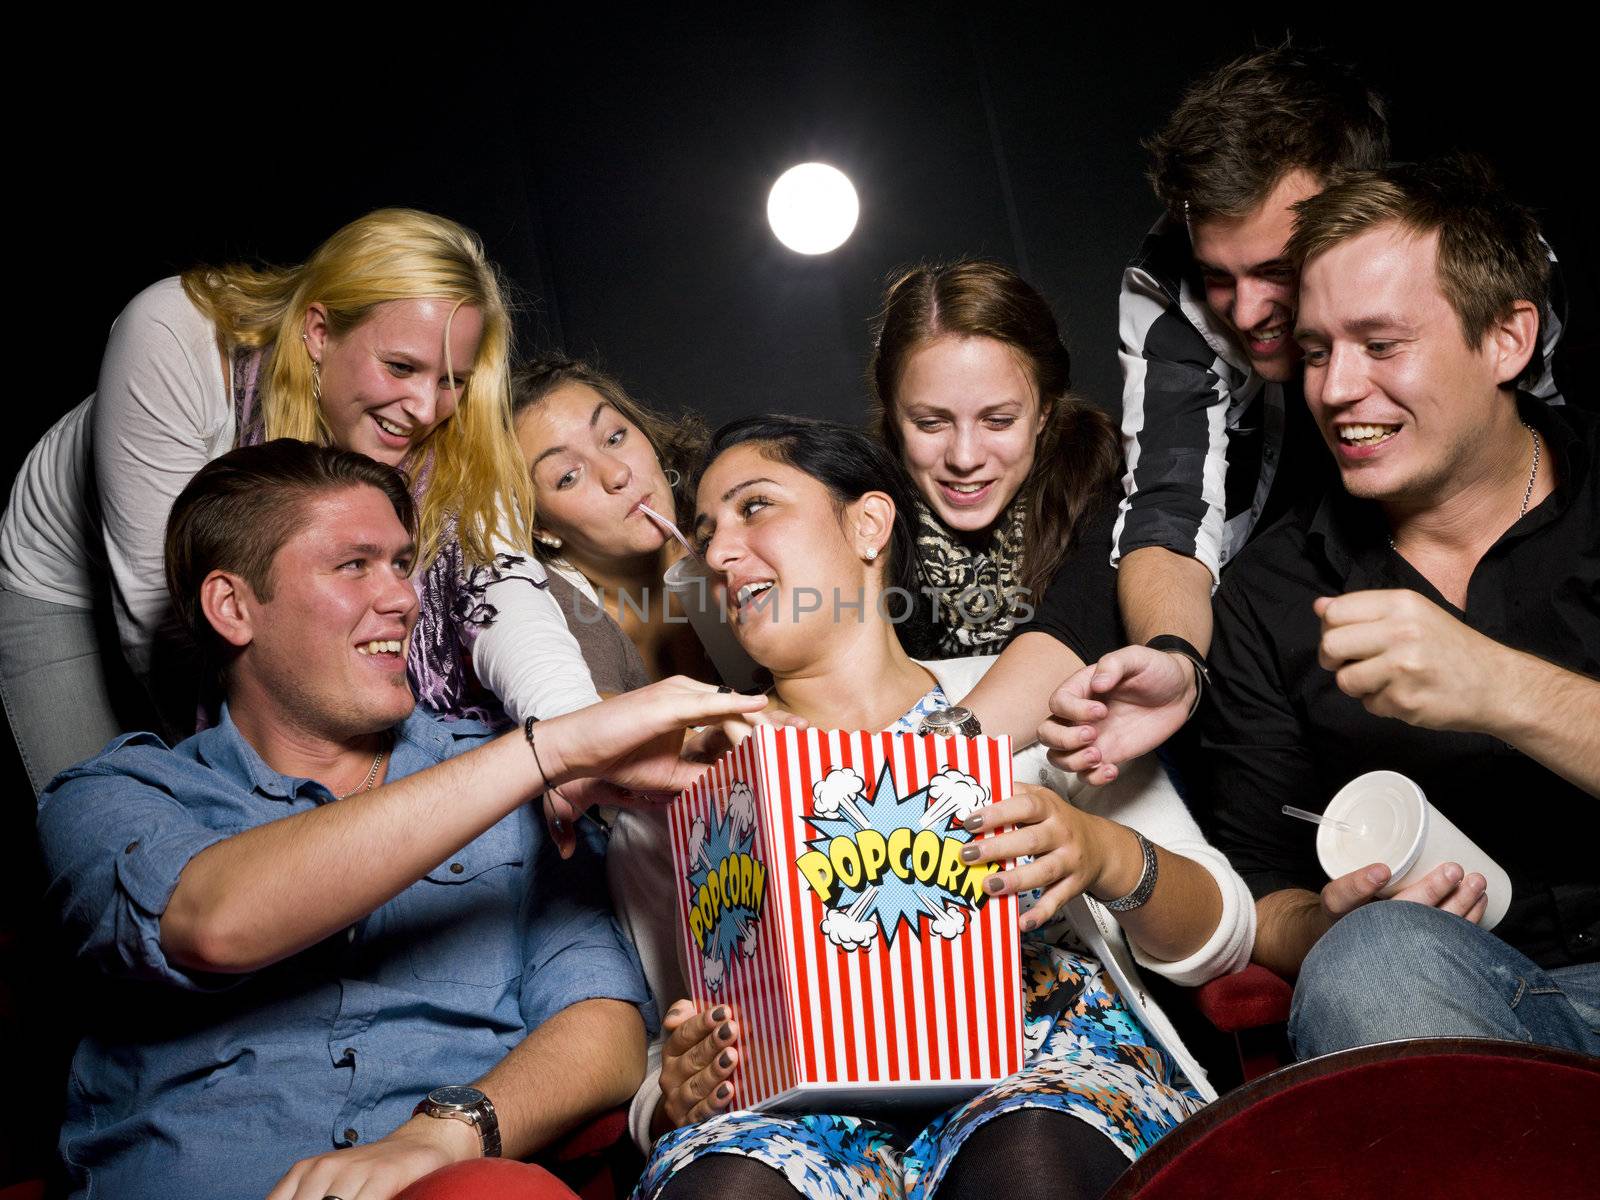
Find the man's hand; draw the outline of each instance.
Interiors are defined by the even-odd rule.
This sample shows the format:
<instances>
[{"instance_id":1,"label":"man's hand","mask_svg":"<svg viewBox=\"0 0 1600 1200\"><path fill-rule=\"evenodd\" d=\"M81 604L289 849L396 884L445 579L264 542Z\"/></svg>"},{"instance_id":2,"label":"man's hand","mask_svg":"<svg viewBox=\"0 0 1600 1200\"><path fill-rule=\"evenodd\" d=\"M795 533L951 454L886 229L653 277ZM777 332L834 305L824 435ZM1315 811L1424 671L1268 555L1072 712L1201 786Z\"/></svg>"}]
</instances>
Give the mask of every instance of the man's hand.
<instances>
[{"instance_id":1,"label":"man's hand","mask_svg":"<svg viewBox=\"0 0 1600 1200\"><path fill-rule=\"evenodd\" d=\"M625 789L671 797L693 783L705 768L683 758L685 727L753 713L767 705L766 697L744 695L679 676L664 680L578 711L540 722L534 729L534 737L548 785L558 786L579 778L598 777Z\"/></svg>"},{"instance_id":2,"label":"man's hand","mask_svg":"<svg viewBox=\"0 0 1600 1200\"><path fill-rule=\"evenodd\" d=\"M1197 685L1194 665L1182 655L1129 645L1079 670L1054 693L1049 704L1053 715L1039 728L1039 740L1051 748L1047 758L1058 768L1079 773L1087 784L1102 785L1116 779L1118 766L1160 746L1187 721Z\"/></svg>"},{"instance_id":3,"label":"man's hand","mask_svg":"<svg viewBox=\"0 0 1600 1200\"><path fill-rule=\"evenodd\" d=\"M1509 650L1472 629L1418 593L1406 590L1381 590L1318 598L1312 605L1322 624L1318 662L1333 673L1340 690L1359 700L1370 713L1430 729L1485 733L1493 718L1485 711L1504 685L1507 673L1501 664Z\"/></svg>"},{"instance_id":4,"label":"man's hand","mask_svg":"<svg viewBox=\"0 0 1600 1200\"><path fill-rule=\"evenodd\" d=\"M1417 903L1451 912L1476 924L1480 922L1487 908L1486 878L1479 873L1465 874L1458 864L1448 862L1439 865L1419 880L1388 899ZM1390 872L1385 864L1370 865L1330 881L1321 891L1322 908L1331 923L1377 898L1378 892L1389 882Z\"/></svg>"},{"instance_id":5,"label":"man's hand","mask_svg":"<svg viewBox=\"0 0 1600 1200\"><path fill-rule=\"evenodd\" d=\"M321 1200L332 1195L347 1200L388 1200L418 1179L453 1162L480 1157L482 1144L476 1130L464 1122L417 1115L386 1137L370 1144L331 1152L296 1162L268 1195L266 1200Z\"/></svg>"}]
</instances>

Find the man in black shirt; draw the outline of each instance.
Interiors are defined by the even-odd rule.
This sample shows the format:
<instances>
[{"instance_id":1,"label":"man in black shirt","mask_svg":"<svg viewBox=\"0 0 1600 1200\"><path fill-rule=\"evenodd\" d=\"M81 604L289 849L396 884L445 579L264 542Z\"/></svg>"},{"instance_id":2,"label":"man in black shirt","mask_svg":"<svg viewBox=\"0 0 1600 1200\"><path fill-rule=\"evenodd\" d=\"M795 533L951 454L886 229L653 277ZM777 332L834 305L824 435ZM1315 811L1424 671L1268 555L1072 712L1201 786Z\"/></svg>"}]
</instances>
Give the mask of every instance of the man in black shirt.
<instances>
[{"instance_id":1,"label":"man in black shirt","mask_svg":"<svg viewBox=\"0 0 1600 1200\"><path fill-rule=\"evenodd\" d=\"M1342 479L1312 515L1291 515L1244 551L1218 594L1213 700L1203 728L1216 838L1258 897L1257 961L1298 980L1290 1033L1301 1056L1401 1037L1471 1035L1539 1041L1600 1054L1600 875L1594 838L1600 782L1600 443L1592 414L1517 395L1537 348L1550 266L1531 216L1501 196L1478 164L1463 160L1360 174L1301 204L1289 252L1302 269L1296 336L1305 353L1305 398ZM1280 814L1285 803L1319 811L1350 778L1380 768L1412 777L1436 807L1505 868L1513 885L1509 911L1492 934L1478 927L1486 905L1485 879L1446 862L1394 898L1415 903L1373 903L1390 872L1378 863L1327 883L1317 863L1314 828Z\"/></svg>"}]
</instances>

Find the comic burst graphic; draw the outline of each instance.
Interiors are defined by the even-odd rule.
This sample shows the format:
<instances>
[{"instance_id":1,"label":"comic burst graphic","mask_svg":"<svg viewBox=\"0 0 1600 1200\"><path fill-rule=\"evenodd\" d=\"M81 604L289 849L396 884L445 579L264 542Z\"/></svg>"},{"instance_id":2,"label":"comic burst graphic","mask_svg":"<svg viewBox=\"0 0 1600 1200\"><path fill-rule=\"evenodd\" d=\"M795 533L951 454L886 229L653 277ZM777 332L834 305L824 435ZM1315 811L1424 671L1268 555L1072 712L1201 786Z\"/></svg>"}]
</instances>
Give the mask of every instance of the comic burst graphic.
<instances>
[{"instance_id":1,"label":"comic burst graphic","mask_svg":"<svg viewBox=\"0 0 1600 1200\"><path fill-rule=\"evenodd\" d=\"M696 911L690 916L702 953L703 974L709 990L718 990L727 968L737 956L754 957L759 931L758 919L764 895L764 867L754 855L754 798L746 784L737 783L730 793L727 810L719 820L713 810L711 823L697 816L690 830L689 852L691 864L688 880Z\"/></svg>"},{"instance_id":2,"label":"comic burst graphic","mask_svg":"<svg viewBox=\"0 0 1600 1200\"><path fill-rule=\"evenodd\" d=\"M969 911L977 911L986 897L976 886L990 867L961 865L959 872L965 886L958 891L939 884L939 862L948 860L947 843L953 843L956 854L973 836L959 824L990 799L987 790L968 775L948 768L938 773L927 786L904 797L897 794L890 770L882 770L870 800L861 775L850 767L833 770L814 786L812 812L804 818L823 836L807 841L812 850L799 865L827 907L820 929L841 950L869 948L880 932L890 947L903 924L917 937L923 921L934 935L953 940L965 931ZM905 868L885 860L875 871L861 870L853 886L844 873L822 862L841 849L835 839L846 839L865 859L898 843L904 853L887 855ZM932 833L938 851L931 870L910 869L912 838Z\"/></svg>"}]
</instances>

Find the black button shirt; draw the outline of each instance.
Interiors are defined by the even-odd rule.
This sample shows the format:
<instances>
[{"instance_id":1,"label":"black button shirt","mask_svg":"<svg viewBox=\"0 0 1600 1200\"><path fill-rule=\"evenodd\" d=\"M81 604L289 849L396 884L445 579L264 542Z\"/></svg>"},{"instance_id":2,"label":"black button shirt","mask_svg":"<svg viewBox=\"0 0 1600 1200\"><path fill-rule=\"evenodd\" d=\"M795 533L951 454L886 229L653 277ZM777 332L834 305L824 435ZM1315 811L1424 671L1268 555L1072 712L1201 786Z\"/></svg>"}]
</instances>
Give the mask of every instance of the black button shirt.
<instances>
[{"instance_id":1,"label":"black button shirt","mask_svg":"<svg viewBox=\"0 0 1600 1200\"><path fill-rule=\"evenodd\" d=\"M1258 897L1286 888L1320 889L1327 881L1315 855L1315 827L1280 813L1285 803L1319 812L1345 783L1369 770L1392 769L1414 778L1434 805L1505 868L1513 884L1512 904L1495 933L1547 968L1600 959L1600 802L1500 740L1490 736L1426 730L1368 713L1316 661L1321 626L1311 607L1314 597L1377 589L1413 589L1487 637L1588 677L1600 677L1600 485L1594 468L1600 451L1595 415L1569 406L1553 409L1523 396L1521 415L1542 434L1546 464L1557 472L1554 493L1513 525L1484 556L1471 576L1465 613L1457 609L1388 545L1389 530L1379 506L1333 491L1311 515L1291 515L1257 539L1239 558L1216 596L1216 632L1211 661L1214 684L1201 728L1207 813L1213 836Z\"/></svg>"}]
</instances>

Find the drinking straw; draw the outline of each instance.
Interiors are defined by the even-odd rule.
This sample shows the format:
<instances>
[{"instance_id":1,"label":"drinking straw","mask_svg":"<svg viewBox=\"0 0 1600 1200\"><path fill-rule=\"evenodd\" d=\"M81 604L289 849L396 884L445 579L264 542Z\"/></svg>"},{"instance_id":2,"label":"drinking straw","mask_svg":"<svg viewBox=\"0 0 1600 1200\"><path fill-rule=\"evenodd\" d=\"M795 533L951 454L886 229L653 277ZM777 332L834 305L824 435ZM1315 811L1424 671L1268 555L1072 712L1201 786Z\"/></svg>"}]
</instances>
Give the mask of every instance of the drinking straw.
<instances>
[{"instance_id":1,"label":"drinking straw","mask_svg":"<svg viewBox=\"0 0 1600 1200\"><path fill-rule=\"evenodd\" d=\"M1281 811L1286 815L1320 825L1327 825L1343 832L1360 834L1366 830L1364 826L1358 829L1345 822L1289 805L1283 805Z\"/></svg>"},{"instance_id":2,"label":"drinking straw","mask_svg":"<svg viewBox=\"0 0 1600 1200\"><path fill-rule=\"evenodd\" d=\"M692 558L700 558L694 547L685 537L674 523L663 515L655 511L641 501L637 506L641 511L664 527L685 549Z\"/></svg>"}]
</instances>

